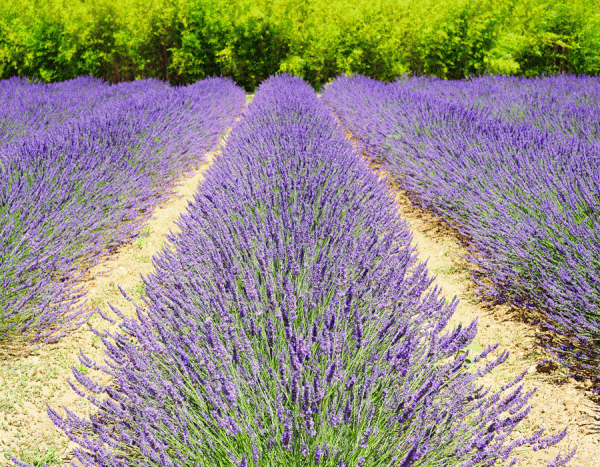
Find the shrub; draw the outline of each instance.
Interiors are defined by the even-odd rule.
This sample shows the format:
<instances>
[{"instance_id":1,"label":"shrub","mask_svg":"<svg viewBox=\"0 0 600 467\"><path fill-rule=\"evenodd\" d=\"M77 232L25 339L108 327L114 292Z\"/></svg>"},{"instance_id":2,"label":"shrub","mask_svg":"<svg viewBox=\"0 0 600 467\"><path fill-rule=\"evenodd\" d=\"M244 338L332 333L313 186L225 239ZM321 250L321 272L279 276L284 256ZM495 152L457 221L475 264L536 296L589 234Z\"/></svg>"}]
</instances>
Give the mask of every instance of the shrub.
<instances>
[{"instance_id":1,"label":"shrub","mask_svg":"<svg viewBox=\"0 0 600 467\"><path fill-rule=\"evenodd\" d=\"M31 342L56 340L68 329L81 323L78 319L89 315L84 306L73 308L84 293L76 284L89 268L111 254L116 247L132 239L151 214L152 208L173 194L169 187L200 160L204 152L218 143L220 136L233 121L245 102L245 93L229 79L209 79L184 88L173 88L155 80L141 81L111 86L99 79L80 78L66 83L36 84L17 78L2 82L0 96L2 102L0 136L0 315L0 335L3 340L10 333L19 333L33 338Z\"/></svg>"},{"instance_id":2,"label":"shrub","mask_svg":"<svg viewBox=\"0 0 600 467\"><path fill-rule=\"evenodd\" d=\"M366 152L383 166L401 186L409 191L414 200L454 226L470 241L471 274L484 298L542 310L548 318L545 326L574 338L568 346L558 342L539 342L545 347L550 348L569 369L594 376L598 373L598 340L600 328L600 239L599 235L600 187L597 115L597 79L562 76L533 81L489 77L463 82L443 84L434 79L404 81L389 85L358 76L340 78L327 89L323 96L358 138Z\"/></svg>"},{"instance_id":3,"label":"shrub","mask_svg":"<svg viewBox=\"0 0 600 467\"><path fill-rule=\"evenodd\" d=\"M242 120L234 127L222 156L213 163L180 225L182 232L169 238L170 245L153 259L157 270L145 279L147 295L136 319L126 319L115 307L125 333L102 336L111 362L102 370L114 377L114 385L101 386L74 368L74 376L87 391L100 412L85 420L68 411L64 418L48 407L52 421L82 447L75 452L82 465L221 465L254 466L309 465L354 466L435 464L480 466L507 459L514 447L530 441L540 448L559 442L566 433L543 439L540 434L505 445L503 440L529 412L524 405L533 392L521 394L520 376L492 395L474 382L508 357L506 352L472 374L465 370L466 353L453 358L474 339L477 322L440 336L458 301L444 303L422 263L417 263L408 227L396 212L394 198L384 183L360 162L339 127L306 83L285 74L262 83ZM101 368L83 355L80 362L89 367ZM489 347L473 361L479 362L496 347ZM73 389L83 398L87 393L72 382Z\"/></svg>"}]
</instances>

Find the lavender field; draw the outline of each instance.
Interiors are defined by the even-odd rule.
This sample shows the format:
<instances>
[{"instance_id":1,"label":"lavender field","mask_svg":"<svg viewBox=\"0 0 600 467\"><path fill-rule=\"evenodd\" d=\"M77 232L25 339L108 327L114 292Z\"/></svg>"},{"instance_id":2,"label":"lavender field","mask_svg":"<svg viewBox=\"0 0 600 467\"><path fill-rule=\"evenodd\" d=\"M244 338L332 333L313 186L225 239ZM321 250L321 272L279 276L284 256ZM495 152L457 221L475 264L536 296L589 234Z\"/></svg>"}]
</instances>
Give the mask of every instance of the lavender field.
<instances>
[{"instance_id":1,"label":"lavender field","mask_svg":"<svg viewBox=\"0 0 600 467\"><path fill-rule=\"evenodd\" d=\"M466 237L470 251L471 276L478 286L481 298L493 303L507 303L542 311L546 317L541 324L548 332L537 343L548 350L574 378L590 377L598 383L600 357L600 179L600 137L599 116L600 90L598 78L560 75L539 79L524 79L490 76L464 81L450 82L429 78L404 79L388 85L360 76L342 77L332 83L324 93L324 99L358 140L365 153L409 193L415 203L435 213Z\"/></svg>"},{"instance_id":2,"label":"lavender field","mask_svg":"<svg viewBox=\"0 0 600 467\"><path fill-rule=\"evenodd\" d=\"M600 96L595 81L561 76L538 83L495 77L452 83L424 78L405 79L386 84L358 76L342 76L327 86L321 100L304 80L283 73L261 82L249 106L244 92L229 79L212 78L181 88L150 80L112 85L90 77L45 86L11 78L0 86L0 204L0 330L4 340L24 336L32 343L56 343L101 310L80 303L86 292L82 279L120 247L134 240L160 204L172 196L174 182L204 161L204 155L232 128L222 151L208 168L177 228L152 258L153 271L144 277L139 299L120 289L137 313L129 314L108 303L120 331L91 330L102 346L102 361L81 352L68 384L78 399L86 399L94 409L85 416L53 404L46 405L48 418L73 445L72 466L188 466L471 467L520 465L515 454L524 445L537 452L558 445L564 451L544 466L567 466L577 450L563 449L567 426L522 435L535 390L523 390L527 370L493 388L485 378L508 362L508 352L477 345L478 320L451 327L459 300L444 297L417 251L408 222L398 213L396 193L361 157L365 155L422 206L458 230L468 241L472 277L487 302L508 302L546 312L545 326L571 342L548 336L539 343L575 374L588 376L597 369L595 340L600 299L598 129L592 125ZM48 465L5 454L20 467ZM351 130L356 148L344 133Z\"/></svg>"},{"instance_id":3,"label":"lavender field","mask_svg":"<svg viewBox=\"0 0 600 467\"><path fill-rule=\"evenodd\" d=\"M151 208L170 196L168 188L178 178L200 163L202 155L216 143L245 105L245 93L229 79L208 79L185 87L173 88L156 80L144 80L112 86L100 79L82 78L56 84L35 84L19 78L2 81L0 88L0 265L0 340L9 339L15 335L26 336L32 341L52 342L82 323L93 311L84 306L73 307L85 292L76 284L91 267L101 261L117 247L136 237L150 213Z\"/></svg>"},{"instance_id":4,"label":"lavender field","mask_svg":"<svg viewBox=\"0 0 600 467\"><path fill-rule=\"evenodd\" d=\"M100 367L82 354L82 365L108 374L114 383L102 385L75 367L73 388L82 398L89 394L98 411L87 419L68 412L63 417L51 406L47 411L55 425L80 446L74 454L82 466L168 465L245 466L318 465L328 466L515 465L510 453L523 443L542 449L560 442L567 430L553 437L543 437L542 430L529 437L506 441L530 411L525 405L534 392L521 392L524 374L493 392L478 381L509 357L505 352L473 372L467 371L496 349L491 345L476 357L464 352L477 334L477 322L442 333L458 302L445 300L434 287L424 263L418 263L407 224L398 215L392 190L360 160L344 133L308 84L284 74L263 82L240 121L235 125L221 156L213 163L179 224L182 233L170 235L165 249L154 257L155 272L144 278L145 294L134 319L120 313L122 333L102 334L109 365ZM572 455L557 459L547 465L564 465Z\"/></svg>"}]
</instances>

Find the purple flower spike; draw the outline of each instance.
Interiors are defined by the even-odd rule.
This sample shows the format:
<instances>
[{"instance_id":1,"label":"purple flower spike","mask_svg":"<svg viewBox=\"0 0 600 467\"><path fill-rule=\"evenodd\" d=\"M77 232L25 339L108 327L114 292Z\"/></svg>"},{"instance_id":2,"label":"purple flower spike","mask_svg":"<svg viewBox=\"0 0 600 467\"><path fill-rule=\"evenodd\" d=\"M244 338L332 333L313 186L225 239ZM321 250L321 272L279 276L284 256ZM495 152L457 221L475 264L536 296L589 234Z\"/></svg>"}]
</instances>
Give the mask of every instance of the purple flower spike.
<instances>
[{"instance_id":1,"label":"purple flower spike","mask_svg":"<svg viewBox=\"0 0 600 467\"><path fill-rule=\"evenodd\" d=\"M106 261L116 248L139 236L154 207L170 199L176 181L202 163L202 154L217 145L221 136L241 112L245 102L245 93L228 78L211 78L183 87L173 87L153 79L113 85L92 77L82 77L61 83L35 84L18 77L0 82L0 233L0 341L19 333L40 344L55 342L88 320L94 312L83 300L86 292L80 282L93 267Z\"/></svg>"},{"instance_id":2,"label":"purple flower spike","mask_svg":"<svg viewBox=\"0 0 600 467\"><path fill-rule=\"evenodd\" d=\"M163 466L167 457L175 466L239 464L243 458L248 465L297 465L308 462L334 466L378 465L491 465L508 457L515 445L503 443L528 412L524 407L532 393L523 394L518 380L488 396L477 383L480 374L468 371L464 359L452 357L475 338L476 322L449 334L439 335L457 303L446 305L438 292L426 293L432 282L425 267L417 262L410 231L397 212L393 192L359 158L336 121L305 81L283 74L263 82L239 122L234 127L221 156L213 163L180 224L181 232L170 236L168 246L153 258L156 270L146 280L147 300L135 319L123 319L123 334L104 335L108 366L102 369L114 378L114 386L105 387L77 373L80 392L94 393L98 414L84 420L69 412L63 417L48 406L50 419L80 446L74 454L84 467ZM545 447L559 440L537 436L518 441Z\"/></svg>"},{"instance_id":3,"label":"purple flower spike","mask_svg":"<svg viewBox=\"0 0 600 467\"><path fill-rule=\"evenodd\" d=\"M490 303L510 303L542 312L547 318L540 324L542 331L536 341L560 364L563 371L600 382L600 206L600 91L600 78L564 75L532 79L488 75L459 81L424 78L399 79L396 83L382 83L363 76L342 76L327 86L323 98L353 135L361 151L409 194L411 200L454 228L469 241L467 258L471 264L470 272L481 300Z\"/></svg>"}]
</instances>

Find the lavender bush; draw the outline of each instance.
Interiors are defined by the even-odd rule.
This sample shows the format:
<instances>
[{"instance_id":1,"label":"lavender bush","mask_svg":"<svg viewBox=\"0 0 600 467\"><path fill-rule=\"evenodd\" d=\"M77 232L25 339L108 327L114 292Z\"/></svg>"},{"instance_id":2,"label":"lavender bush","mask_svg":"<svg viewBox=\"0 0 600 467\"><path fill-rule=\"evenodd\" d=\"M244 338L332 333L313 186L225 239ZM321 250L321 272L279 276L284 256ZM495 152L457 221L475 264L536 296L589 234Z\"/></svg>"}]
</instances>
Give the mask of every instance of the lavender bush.
<instances>
[{"instance_id":1,"label":"lavender bush","mask_svg":"<svg viewBox=\"0 0 600 467\"><path fill-rule=\"evenodd\" d=\"M104 102L113 99L120 89L121 93L125 89L121 86L113 86L101 79L91 77L82 77L68 81L49 84L31 82L19 77L3 80L0 89L0 101L3 105L0 109L0 144L32 130L47 129L51 126L59 124L78 115L92 111ZM151 85L156 83L151 80L146 80L139 82ZM82 100L81 95L86 97L84 106Z\"/></svg>"},{"instance_id":2,"label":"lavender bush","mask_svg":"<svg viewBox=\"0 0 600 467\"><path fill-rule=\"evenodd\" d=\"M8 80L1 85L0 176L0 339L19 333L30 337L32 342L53 342L90 315L84 305L74 307L85 292L75 284L93 265L97 264L117 247L135 236L150 215L152 207L169 197L176 179L201 163L204 152L215 145L227 127L231 125L245 103L245 93L229 79L211 78L186 87L172 88L156 80L148 80L111 86L95 78L81 78L64 83L36 84L20 79Z\"/></svg>"},{"instance_id":3,"label":"lavender bush","mask_svg":"<svg viewBox=\"0 0 600 467\"><path fill-rule=\"evenodd\" d=\"M477 322L440 335L458 302L445 303L410 244L412 234L396 212L394 197L385 184L359 161L340 129L310 87L300 79L281 74L262 83L241 121L234 127L222 156L212 165L180 224L182 233L169 237L168 247L154 257L155 273L144 279L147 295L138 306L138 319L126 319L117 308L111 308L122 320L122 334L101 334L109 360L102 367L81 354L82 365L107 372L115 382L104 387L74 368L73 390L94 403L99 411L86 420L67 410L65 417L48 407L53 422L81 447L74 453L83 466L365 466L489 466L507 461L514 447L531 442L537 450L559 442L567 433L542 439L542 430L529 438L507 443L506 438L530 411L525 404L534 391L522 394L521 375L494 394L475 382L509 357L507 352L471 373L466 369L467 354L455 355L473 341ZM558 459L548 465L563 465L575 452ZM495 347L490 346L472 362L485 358Z\"/></svg>"},{"instance_id":4,"label":"lavender bush","mask_svg":"<svg viewBox=\"0 0 600 467\"><path fill-rule=\"evenodd\" d=\"M427 79L386 84L358 76L338 78L325 92L324 98L359 140L365 153L383 166L401 186L409 191L416 202L436 213L470 239L472 274L483 296L489 299L542 310L548 317L547 327L567 337L570 341L545 339L538 343L548 349L578 377L598 374L600 327L600 183L600 143L589 130L584 136L560 130L565 120L562 113L543 113L552 107L539 106L539 111L528 114L539 117L534 123L509 119L497 109L519 100L528 105L525 97L511 96L507 85L502 92L489 90L495 78L443 84ZM600 96L588 86L597 79L571 79L571 88L583 87L577 99L597 102ZM475 100L486 101L486 92L494 103L488 109L476 109ZM555 117L558 124L544 128L543 121L553 122ZM567 77L555 78L558 84L566 82ZM459 102L463 97L468 104Z\"/></svg>"},{"instance_id":5,"label":"lavender bush","mask_svg":"<svg viewBox=\"0 0 600 467\"><path fill-rule=\"evenodd\" d=\"M600 78L582 75L557 74L552 76L545 76L530 78L496 75L485 75L459 81L450 81L429 77L403 77L396 80L401 89L425 91L430 96L442 97L449 102L454 102L512 122L524 122L538 128L547 129L552 132L575 136L589 142L597 141L600 136Z\"/></svg>"}]
</instances>

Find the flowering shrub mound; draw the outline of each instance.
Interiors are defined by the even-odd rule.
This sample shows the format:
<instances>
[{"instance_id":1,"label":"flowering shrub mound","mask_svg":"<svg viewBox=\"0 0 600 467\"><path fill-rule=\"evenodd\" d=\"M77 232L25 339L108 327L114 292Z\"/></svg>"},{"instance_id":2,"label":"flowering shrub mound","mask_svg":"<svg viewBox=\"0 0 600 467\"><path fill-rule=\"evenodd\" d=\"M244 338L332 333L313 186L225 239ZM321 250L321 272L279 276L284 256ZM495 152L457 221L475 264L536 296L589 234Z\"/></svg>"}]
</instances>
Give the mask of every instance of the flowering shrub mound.
<instances>
[{"instance_id":1,"label":"flowering shrub mound","mask_svg":"<svg viewBox=\"0 0 600 467\"><path fill-rule=\"evenodd\" d=\"M308 85L299 78L282 75L263 82L240 122L234 127L221 157L214 162L179 225L182 230L154 260L156 271L145 279L147 295L139 306L137 319L125 318L117 308L123 333L101 335L109 358L102 368L82 354L80 362L114 377L114 383L104 387L74 368L73 389L83 398L87 393L99 411L84 420L68 410L64 417L48 406L51 420L81 447L74 454L84 466L363 466L485 466L507 460L514 447L530 442L540 449L559 442L567 432L545 439L542 432L507 444L505 439L530 411L525 404L534 391L522 394L521 376L494 393L475 382L508 358L507 352L472 373L467 371L466 354L456 355L476 337L476 321L449 334L441 334L458 301L447 304L436 289L428 290L432 282L423 263L418 263L408 227L396 211L393 193L357 157L342 131ZM474 365L496 348L491 346L473 360ZM567 460L559 457L551 465L563 465Z\"/></svg>"},{"instance_id":2,"label":"flowering shrub mound","mask_svg":"<svg viewBox=\"0 0 600 467\"><path fill-rule=\"evenodd\" d=\"M0 94L0 237L0 340L10 333L28 334L32 341L53 342L90 314L84 306L72 306L84 293L74 285L91 266L139 232L139 228L151 214L151 208L172 195L168 187L192 165L200 163L203 153L218 143L220 137L239 114L245 103L245 93L229 79L211 78L186 87L174 88L153 79L111 86L101 80L86 77L58 84L35 84L16 78L2 82Z\"/></svg>"},{"instance_id":3,"label":"flowering shrub mound","mask_svg":"<svg viewBox=\"0 0 600 467\"><path fill-rule=\"evenodd\" d=\"M421 77L399 78L396 84L405 90L416 90L426 93L430 96L442 97L449 102L459 103L469 108L513 122L525 122L535 127L566 135L576 136L587 142L593 142L600 138L600 79L596 76L560 74L531 78L497 75L486 75L458 81L450 81L429 77Z\"/></svg>"},{"instance_id":4,"label":"flowering shrub mound","mask_svg":"<svg viewBox=\"0 0 600 467\"><path fill-rule=\"evenodd\" d=\"M597 103L600 99L597 90L590 92L590 80L555 77L554 88L564 90L568 79L572 88L582 87L565 94L565 105L580 105L580 113L548 112L561 105L556 90L553 98L542 101L537 110L518 90L529 89L524 83L511 94L508 86L494 88L493 78L441 85L432 79L413 82L409 80L387 85L361 76L339 78L326 89L324 98L359 140L367 154L382 164L385 170L423 206L435 212L472 240L470 259L474 265L472 275L484 297L542 310L548 318L546 326L573 339L568 344L547 340L539 342L577 374L598 374L600 354L597 343L600 336L600 170L600 148L593 125L585 130L580 122L594 120L597 110L585 114L584 102ZM525 105L531 120L512 119L505 111L516 102ZM489 108L477 109L488 98L492 103Z\"/></svg>"}]
</instances>

